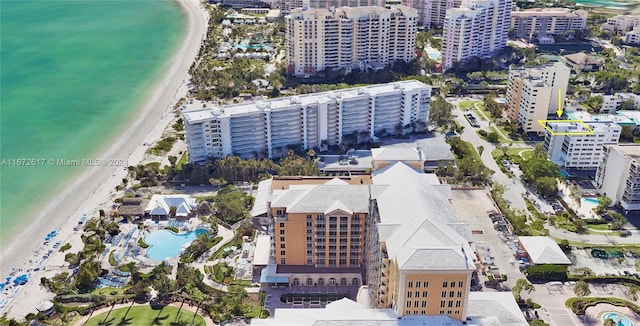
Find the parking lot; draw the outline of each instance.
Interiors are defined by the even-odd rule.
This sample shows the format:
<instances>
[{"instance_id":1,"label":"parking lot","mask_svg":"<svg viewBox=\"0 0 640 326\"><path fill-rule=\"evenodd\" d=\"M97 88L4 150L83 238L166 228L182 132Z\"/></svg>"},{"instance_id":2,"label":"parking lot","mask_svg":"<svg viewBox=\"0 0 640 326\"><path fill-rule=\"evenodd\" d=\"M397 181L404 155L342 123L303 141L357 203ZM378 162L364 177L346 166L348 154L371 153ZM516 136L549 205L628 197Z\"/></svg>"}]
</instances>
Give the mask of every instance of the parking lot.
<instances>
[{"instance_id":1,"label":"parking lot","mask_svg":"<svg viewBox=\"0 0 640 326\"><path fill-rule=\"evenodd\" d=\"M513 256L513 251L500 237L494 226L492 220L489 216L489 212L496 210L492 200L486 190L453 190L452 193L454 212L461 223L468 223L472 231L472 236L481 256L485 255L492 264L491 266L496 266L501 274L507 274L510 283L516 279L523 277ZM487 280L481 278L481 281Z\"/></svg>"},{"instance_id":2,"label":"parking lot","mask_svg":"<svg viewBox=\"0 0 640 326\"><path fill-rule=\"evenodd\" d=\"M596 258L591 255L591 249L574 249L567 255L572 262L574 267L588 267L597 275L625 275L624 271L627 271L631 273L636 273L635 264L638 258L629 257L625 257L619 261L619 259L615 258L606 259Z\"/></svg>"}]
</instances>

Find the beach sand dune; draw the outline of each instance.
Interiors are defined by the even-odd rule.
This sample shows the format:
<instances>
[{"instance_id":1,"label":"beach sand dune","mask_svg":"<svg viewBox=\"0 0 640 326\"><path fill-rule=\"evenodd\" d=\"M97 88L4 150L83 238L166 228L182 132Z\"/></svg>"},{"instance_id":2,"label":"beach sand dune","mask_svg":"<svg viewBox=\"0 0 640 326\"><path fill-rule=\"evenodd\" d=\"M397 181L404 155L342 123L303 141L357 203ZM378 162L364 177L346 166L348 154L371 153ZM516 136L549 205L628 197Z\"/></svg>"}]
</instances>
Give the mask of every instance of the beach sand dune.
<instances>
[{"instance_id":1,"label":"beach sand dune","mask_svg":"<svg viewBox=\"0 0 640 326\"><path fill-rule=\"evenodd\" d=\"M208 14L198 0L177 0L187 17L186 35L167 66L166 71L154 87L151 94L138 110L136 115L128 127L103 154L97 156L102 160L127 160L129 166L142 161L147 148L143 143L153 143L159 139L171 120L172 110L176 102L187 93L187 85L188 71L198 52L207 29ZM127 174L126 167L118 166L92 167L85 171L52 200L23 232L15 237L0 253L0 276L7 276L14 267L25 271L36 266L28 260L35 261L39 258L33 256L34 251L43 246L42 239L52 230L59 230L56 239L64 243L72 241L80 235L73 230L82 214L87 213L96 217L98 208L109 208L99 206L109 203L111 193ZM29 282L11 299L3 312L7 312L9 317L21 319L27 314L35 311L35 307L43 300L52 297L39 284L39 278L45 274L40 271L31 274ZM52 259L45 264L47 276L53 270L61 268L59 259ZM50 265L57 261L57 265Z\"/></svg>"}]
</instances>

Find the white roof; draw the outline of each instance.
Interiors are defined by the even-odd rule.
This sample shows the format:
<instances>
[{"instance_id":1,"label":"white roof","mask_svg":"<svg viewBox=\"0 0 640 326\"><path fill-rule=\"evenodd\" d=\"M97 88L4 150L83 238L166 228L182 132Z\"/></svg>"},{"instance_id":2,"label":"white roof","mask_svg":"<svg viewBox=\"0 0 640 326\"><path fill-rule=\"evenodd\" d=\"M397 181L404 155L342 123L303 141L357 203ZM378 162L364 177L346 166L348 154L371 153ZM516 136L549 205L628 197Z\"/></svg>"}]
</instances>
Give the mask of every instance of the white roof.
<instances>
[{"instance_id":1,"label":"white roof","mask_svg":"<svg viewBox=\"0 0 640 326\"><path fill-rule=\"evenodd\" d=\"M146 208L145 207L145 212L151 215L169 215L171 207L176 207L176 216L184 217L189 215L197 206L196 200L188 195L181 195L178 194L174 195L153 195Z\"/></svg>"},{"instance_id":2,"label":"white roof","mask_svg":"<svg viewBox=\"0 0 640 326\"><path fill-rule=\"evenodd\" d=\"M254 204L251 211L251 216L254 217L262 215L267 214L268 210L268 205L269 193L273 179L269 177L269 179L259 182L258 187L255 198Z\"/></svg>"},{"instance_id":3,"label":"white roof","mask_svg":"<svg viewBox=\"0 0 640 326\"><path fill-rule=\"evenodd\" d=\"M254 252L253 265L257 265L261 266L263 265L267 265L269 261L269 257L271 242L269 235L259 235L256 240L256 247Z\"/></svg>"},{"instance_id":4,"label":"white roof","mask_svg":"<svg viewBox=\"0 0 640 326\"><path fill-rule=\"evenodd\" d=\"M527 322L513 296L512 292L470 292L469 294L466 312L468 318L477 321L466 325L485 325L516 326L527 325Z\"/></svg>"},{"instance_id":5,"label":"white roof","mask_svg":"<svg viewBox=\"0 0 640 326\"><path fill-rule=\"evenodd\" d=\"M295 186L291 186L288 190L276 191L273 192L271 207L286 207L287 212L295 213L320 212L324 213L339 209L348 212L364 213L369 211L369 185L333 185L333 184Z\"/></svg>"},{"instance_id":6,"label":"white roof","mask_svg":"<svg viewBox=\"0 0 640 326\"><path fill-rule=\"evenodd\" d=\"M391 259L396 259L401 269L474 270L473 251L466 239L455 230L464 230L455 217L450 201L451 195L450 186L441 184L435 174L426 174L415 170L404 163L398 162L374 172L373 177L372 198L376 198L381 221L377 224L380 242L386 242L387 252Z\"/></svg>"},{"instance_id":7,"label":"white roof","mask_svg":"<svg viewBox=\"0 0 640 326\"><path fill-rule=\"evenodd\" d=\"M534 264L571 264L571 262L564 253L556 242L551 237L539 236L520 236L519 240L530 257Z\"/></svg>"},{"instance_id":8,"label":"white roof","mask_svg":"<svg viewBox=\"0 0 640 326\"><path fill-rule=\"evenodd\" d=\"M375 148L371 149L372 157L373 161L419 161L423 160L424 156L421 150L414 148L407 147L399 148L395 148L385 147L383 148Z\"/></svg>"}]
</instances>

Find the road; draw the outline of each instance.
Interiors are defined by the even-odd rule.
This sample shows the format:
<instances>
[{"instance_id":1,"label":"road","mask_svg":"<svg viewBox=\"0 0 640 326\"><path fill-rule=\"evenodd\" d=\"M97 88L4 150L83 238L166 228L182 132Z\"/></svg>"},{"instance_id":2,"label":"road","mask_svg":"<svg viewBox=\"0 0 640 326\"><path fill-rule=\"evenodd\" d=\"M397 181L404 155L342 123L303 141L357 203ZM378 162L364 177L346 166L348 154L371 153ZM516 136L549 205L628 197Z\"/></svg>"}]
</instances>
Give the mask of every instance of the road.
<instances>
[{"instance_id":1,"label":"road","mask_svg":"<svg viewBox=\"0 0 640 326\"><path fill-rule=\"evenodd\" d=\"M490 130L487 121L478 120L481 127L477 128L472 127L458 106L458 104L461 100L454 101L455 108L453 112L454 118L464 128L463 132L460 136L462 140L469 142L477 149L480 146L484 147L481 158L486 167L494 171L492 177L492 181L504 185L506 190L503 196L506 201L511 204L514 209L525 211L527 215L531 214L526 210L526 204L523 198L523 194L527 191L520 181L510 177L501 171L498 165L491 156L491 152L495 150L496 146L480 138L476 131L481 129L484 130Z\"/></svg>"}]
</instances>

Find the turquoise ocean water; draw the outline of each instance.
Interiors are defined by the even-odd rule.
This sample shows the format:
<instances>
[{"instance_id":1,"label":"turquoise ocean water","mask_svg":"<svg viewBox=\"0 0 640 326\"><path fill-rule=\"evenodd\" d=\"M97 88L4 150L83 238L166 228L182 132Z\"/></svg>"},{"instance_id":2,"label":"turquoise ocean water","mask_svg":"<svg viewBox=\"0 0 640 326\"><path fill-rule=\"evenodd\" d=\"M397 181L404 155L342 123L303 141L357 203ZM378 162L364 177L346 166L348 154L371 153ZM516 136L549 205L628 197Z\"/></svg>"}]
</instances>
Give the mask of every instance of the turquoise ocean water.
<instances>
[{"instance_id":1,"label":"turquoise ocean water","mask_svg":"<svg viewBox=\"0 0 640 326\"><path fill-rule=\"evenodd\" d=\"M170 0L40 0L0 0L0 160L4 163L0 167L0 245L7 244L8 236L29 222L63 186L82 171L83 167L58 166L50 160L95 158L127 124L166 66L185 31L185 17L178 4ZM45 166L16 166L20 159L31 159L30 163Z\"/></svg>"}]
</instances>

